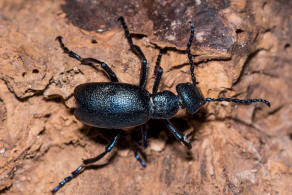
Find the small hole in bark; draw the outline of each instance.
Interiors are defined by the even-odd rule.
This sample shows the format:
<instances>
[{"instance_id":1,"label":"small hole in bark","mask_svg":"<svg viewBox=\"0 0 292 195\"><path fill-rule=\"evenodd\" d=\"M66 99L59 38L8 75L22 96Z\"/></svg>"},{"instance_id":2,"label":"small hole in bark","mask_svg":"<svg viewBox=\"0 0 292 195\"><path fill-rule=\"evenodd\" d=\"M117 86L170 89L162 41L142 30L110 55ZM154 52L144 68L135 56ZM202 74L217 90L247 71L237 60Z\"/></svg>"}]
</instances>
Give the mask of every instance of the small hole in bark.
<instances>
[{"instance_id":1,"label":"small hole in bark","mask_svg":"<svg viewBox=\"0 0 292 195\"><path fill-rule=\"evenodd\" d=\"M267 2L264 2L262 6L262 9L266 9L265 8L267 4Z\"/></svg>"},{"instance_id":2,"label":"small hole in bark","mask_svg":"<svg viewBox=\"0 0 292 195\"><path fill-rule=\"evenodd\" d=\"M33 69L32 73L36 73L35 74L39 73L39 70L37 69Z\"/></svg>"},{"instance_id":3,"label":"small hole in bark","mask_svg":"<svg viewBox=\"0 0 292 195\"><path fill-rule=\"evenodd\" d=\"M284 46L284 48L285 50L289 49L291 45L288 43L287 42Z\"/></svg>"},{"instance_id":4,"label":"small hole in bark","mask_svg":"<svg viewBox=\"0 0 292 195\"><path fill-rule=\"evenodd\" d=\"M91 40L92 45L93 44L96 44L98 42L95 40Z\"/></svg>"},{"instance_id":5,"label":"small hole in bark","mask_svg":"<svg viewBox=\"0 0 292 195\"><path fill-rule=\"evenodd\" d=\"M22 77L25 77L26 76L26 72L23 72L22 75Z\"/></svg>"},{"instance_id":6,"label":"small hole in bark","mask_svg":"<svg viewBox=\"0 0 292 195\"><path fill-rule=\"evenodd\" d=\"M236 29L236 33L239 34L243 32L245 32L241 29Z\"/></svg>"},{"instance_id":7,"label":"small hole in bark","mask_svg":"<svg viewBox=\"0 0 292 195\"><path fill-rule=\"evenodd\" d=\"M131 33L132 38L141 39L145 37L146 37L146 35L137 33Z\"/></svg>"},{"instance_id":8,"label":"small hole in bark","mask_svg":"<svg viewBox=\"0 0 292 195\"><path fill-rule=\"evenodd\" d=\"M48 118L52 115L49 113L44 115L45 118Z\"/></svg>"}]
</instances>

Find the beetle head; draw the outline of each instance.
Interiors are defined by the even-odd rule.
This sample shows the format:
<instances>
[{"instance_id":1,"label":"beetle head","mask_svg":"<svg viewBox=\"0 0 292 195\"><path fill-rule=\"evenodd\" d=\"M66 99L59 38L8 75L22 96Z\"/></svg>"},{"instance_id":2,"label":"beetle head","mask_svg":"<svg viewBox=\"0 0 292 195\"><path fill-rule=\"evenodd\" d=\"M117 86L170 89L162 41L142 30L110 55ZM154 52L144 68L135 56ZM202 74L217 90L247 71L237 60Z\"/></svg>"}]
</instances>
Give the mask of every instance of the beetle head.
<instances>
[{"instance_id":1,"label":"beetle head","mask_svg":"<svg viewBox=\"0 0 292 195\"><path fill-rule=\"evenodd\" d=\"M198 87L193 84L189 83L181 83L176 86L176 88L178 95L179 103L181 108L186 108L187 112L191 114L192 114L196 113L205 102L203 97Z\"/></svg>"}]
</instances>

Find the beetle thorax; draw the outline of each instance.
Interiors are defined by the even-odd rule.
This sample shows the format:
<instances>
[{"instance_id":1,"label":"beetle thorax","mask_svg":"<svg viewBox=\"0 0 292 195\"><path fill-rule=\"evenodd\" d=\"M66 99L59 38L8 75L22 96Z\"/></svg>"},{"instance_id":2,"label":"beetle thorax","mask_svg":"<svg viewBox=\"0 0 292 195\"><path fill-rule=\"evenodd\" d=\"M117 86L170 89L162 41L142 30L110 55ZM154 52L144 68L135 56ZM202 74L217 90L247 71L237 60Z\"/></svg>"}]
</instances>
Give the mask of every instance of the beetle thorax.
<instances>
[{"instance_id":1,"label":"beetle thorax","mask_svg":"<svg viewBox=\"0 0 292 195\"><path fill-rule=\"evenodd\" d=\"M150 118L157 119L169 119L173 117L178 111L179 107L178 100L177 96L173 93L169 91L164 91L154 94L152 94L150 98Z\"/></svg>"}]
</instances>

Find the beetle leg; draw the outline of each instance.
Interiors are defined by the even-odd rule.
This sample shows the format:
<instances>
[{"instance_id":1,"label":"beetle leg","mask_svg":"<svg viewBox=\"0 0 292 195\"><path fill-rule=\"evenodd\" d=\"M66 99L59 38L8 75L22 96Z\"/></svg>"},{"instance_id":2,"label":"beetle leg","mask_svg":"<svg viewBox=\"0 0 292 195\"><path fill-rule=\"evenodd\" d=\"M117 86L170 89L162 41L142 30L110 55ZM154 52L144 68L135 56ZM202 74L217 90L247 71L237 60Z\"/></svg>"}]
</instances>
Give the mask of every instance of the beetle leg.
<instances>
[{"instance_id":1,"label":"beetle leg","mask_svg":"<svg viewBox=\"0 0 292 195\"><path fill-rule=\"evenodd\" d=\"M104 62L102 62L93 58L84 58L83 60L82 58L81 64L84 65L88 65L96 69L96 68L93 64L93 63L97 63L100 64L101 68L105 71L110 78L111 82L118 82L117 76L115 74L109 66Z\"/></svg>"},{"instance_id":2,"label":"beetle leg","mask_svg":"<svg viewBox=\"0 0 292 195\"><path fill-rule=\"evenodd\" d=\"M54 194L62 187L68 182L72 180L73 178L77 176L82 172L83 172L87 165L91 163L93 163L99 160L105 156L108 152L110 152L117 142L122 132L120 129L119 131L116 136L115 136L113 141L105 148L105 152L104 152L100 154L96 157L84 160L83 161L83 165L79 166L77 169L72 172L70 176L67 177L62 181L52 190L53 195Z\"/></svg>"},{"instance_id":3,"label":"beetle leg","mask_svg":"<svg viewBox=\"0 0 292 195\"><path fill-rule=\"evenodd\" d=\"M146 125L144 124L140 126L141 130L142 138L142 145L145 149L147 147L148 143L147 132Z\"/></svg>"},{"instance_id":4,"label":"beetle leg","mask_svg":"<svg viewBox=\"0 0 292 195\"><path fill-rule=\"evenodd\" d=\"M135 157L138 161L143 167L146 167L146 163L141 157L138 152L137 147L133 145L132 147L134 152Z\"/></svg>"},{"instance_id":5,"label":"beetle leg","mask_svg":"<svg viewBox=\"0 0 292 195\"><path fill-rule=\"evenodd\" d=\"M118 80L115 74L111 69L106 63L93 58L82 58L81 56L70 50L66 47L62 40L62 38L63 37L59 36L55 39L59 41L60 46L63 50L63 52L67 54L71 57L81 62L82 65L88 65L96 69L96 68L93 64L95 63L100 65L103 70L107 73L110 78L111 81L114 82L118 82Z\"/></svg>"},{"instance_id":6,"label":"beetle leg","mask_svg":"<svg viewBox=\"0 0 292 195\"><path fill-rule=\"evenodd\" d=\"M116 136L115 136L113 141L106 147L104 152L93 158L91 158L84 160L83 161L84 164L87 165L91 163L93 163L99 160L105 156L105 153L106 155L109 151L110 152L117 142L122 132L120 129L119 131Z\"/></svg>"},{"instance_id":7,"label":"beetle leg","mask_svg":"<svg viewBox=\"0 0 292 195\"><path fill-rule=\"evenodd\" d=\"M133 44L132 38L130 33L129 32L128 28L123 17L119 17L118 21L119 20L120 21L125 33L125 37L127 38L128 42L133 53L140 58L141 62L140 80L139 86L143 88L145 88L147 73L147 61L144 54L143 53L139 46Z\"/></svg>"},{"instance_id":8,"label":"beetle leg","mask_svg":"<svg viewBox=\"0 0 292 195\"><path fill-rule=\"evenodd\" d=\"M159 84L163 73L163 70L160 65L161 61L162 54L162 50L160 48L160 52L157 58L156 64L155 68L154 73L156 77L155 76L155 81L153 86L152 93L153 94L157 93Z\"/></svg>"},{"instance_id":9,"label":"beetle leg","mask_svg":"<svg viewBox=\"0 0 292 195\"><path fill-rule=\"evenodd\" d=\"M58 184L59 185L55 187L52 191L53 195L54 194L63 186L68 182L78 175L82 172L83 172L83 170L87 167L81 166L79 167L71 173L71 175L67 177L62 181Z\"/></svg>"},{"instance_id":10,"label":"beetle leg","mask_svg":"<svg viewBox=\"0 0 292 195\"><path fill-rule=\"evenodd\" d=\"M190 49L192 42L192 41L194 37L194 24L190 22L191 32L189 40L187 44L187 48L186 50L187 52L190 65L190 67L191 77L194 85L196 85L197 84L195 75L194 74L194 64L192 58L191 50Z\"/></svg>"},{"instance_id":11,"label":"beetle leg","mask_svg":"<svg viewBox=\"0 0 292 195\"><path fill-rule=\"evenodd\" d=\"M178 132L168 120L163 120L166 125L173 135L181 142L189 149L193 148L192 147L191 144L187 141L185 139L182 135L182 134Z\"/></svg>"}]
</instances>

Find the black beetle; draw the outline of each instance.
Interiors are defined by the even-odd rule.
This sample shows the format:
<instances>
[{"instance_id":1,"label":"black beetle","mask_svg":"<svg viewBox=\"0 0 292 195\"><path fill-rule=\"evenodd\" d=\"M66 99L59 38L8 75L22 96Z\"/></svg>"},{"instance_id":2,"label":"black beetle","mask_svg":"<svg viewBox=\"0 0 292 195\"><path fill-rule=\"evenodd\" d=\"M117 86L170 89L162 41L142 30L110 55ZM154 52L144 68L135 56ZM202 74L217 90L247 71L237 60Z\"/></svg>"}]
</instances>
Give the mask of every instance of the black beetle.
<instances>
[{"instance_id":1,"label":"black beetle","mask_svg":"<svg viewBox=\"0 0 292 195\"><path fill-rule=\"evenodd\" d=\"M190 21L191 30L191 34L188 42L186 51L189 60L192 83L181 83L176 86L178 96L168 90L157 92L158 88L163 71L160 65L162 54L161 48L156 62L155 71L155 80L151 95L145 88L147 68L147 61L142 51L138 46L133 44L132 38L129 32L123 17L119 17L121 23L132 52L140 58L141 62L140 82L138 86L125 83L119 83L115 74L106 63L93 58L83 58L66 47L62 41L61 35L56 38L64 52L71 57L76 59L84 65L94 66L94 64L99 64L108 75L112 82L99 82L82 84L76 87L74 91L74 96L76 100L77 107L74 114L77 119L86 124L92 126L109 129L116 129L117 133L112 142L106 147L104 152L93 158L83 160L83 164L74 171L51 191L55 194L63 185L82 172L88 164L93 163L104 157L106 153L110 152L116 143L123 131L120 129L128 127L141 126L142 138L142 143L145 148L147 145L147 133L145 127L145 123L150 119L162 119L170 131L181 142L190 149L191 145L171 124L167 119L173 118L180 108L183 109L185 108L188 113L193 114L197 112L204 103L211 101L225 101L245 104L249 104L255 102L262 102L269 106L271 105L267 100L261 99L254 99L244 100L229 98L204 98L197 87L197 83L194 73L194 65L190 49L194 35L194 26ZM135 156L142 166L146 165L135 150Z\"/></svg>"}]
</instances>

